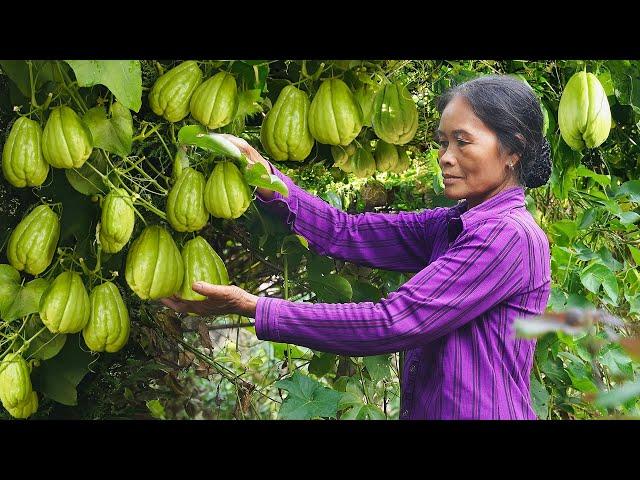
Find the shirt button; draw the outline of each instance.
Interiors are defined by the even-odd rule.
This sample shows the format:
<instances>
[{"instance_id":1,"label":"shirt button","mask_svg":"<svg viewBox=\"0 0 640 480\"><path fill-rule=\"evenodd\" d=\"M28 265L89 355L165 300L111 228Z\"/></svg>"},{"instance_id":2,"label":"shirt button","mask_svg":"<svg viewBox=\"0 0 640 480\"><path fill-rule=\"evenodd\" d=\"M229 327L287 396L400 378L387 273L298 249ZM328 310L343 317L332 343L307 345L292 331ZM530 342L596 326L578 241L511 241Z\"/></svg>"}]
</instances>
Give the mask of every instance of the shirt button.
<instances>
[{"instance_id":1,"label":"shirt button","mask_svg":"<svg viewBox=\"0 0 640 480\"><path fill-rule=\"evenodd\" d=\"M409 370L411 373L415 373L417 369L417 368L415 364L412 364L409 369Z\"/></svg>"},{"instance_id":2,"label":"shirt button","mask_svg":"<svg viewBox=\"0 0 640 480\"><path fill-rule=\"evenodd\" d=\"M408 417L409 412L407 412L409 411L405 409L402 413L402 417L404 418Z\"/></svg>"}]
</instances>

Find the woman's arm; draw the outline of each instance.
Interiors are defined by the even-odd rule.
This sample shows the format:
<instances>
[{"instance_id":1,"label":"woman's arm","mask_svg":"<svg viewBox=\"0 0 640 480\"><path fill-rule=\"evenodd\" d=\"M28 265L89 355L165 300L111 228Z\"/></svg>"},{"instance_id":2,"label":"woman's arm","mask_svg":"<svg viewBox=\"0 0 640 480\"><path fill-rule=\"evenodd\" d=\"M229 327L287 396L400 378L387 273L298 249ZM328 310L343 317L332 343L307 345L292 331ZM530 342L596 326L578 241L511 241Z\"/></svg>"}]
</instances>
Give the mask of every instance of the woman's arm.
<instances>
[{"instance_id":1,"label":"woman's arm","mask_svg":"<svg viewBox=\"0 0 640 480\"><path fill-rule=\"evenodd\" d=\"M256 309L256 333L259 339L297 344L318 350L353 356L366 356L406 350L439 338L469 322L518 291L523 286L523 254L519 231L503 221L496 220L485 223L473 231L461 235L446 254L423 269L400 288L378 303L366 302L362 303L334 304L294 302L273 298L258 297Z\"/></svg>"},{"instance_id":2,"label":"woman's arm","mask_svg":"<svg viewBox=\"0 0 640 480\"><path fill-rule=\"evenodd\" d=\"M441 228L446 228L446 216L448 209L438 208L417 213L413 212L401 212L397 214L368 213L358 214L348 214L300 188L288 177L267 161L246 142L240 143L237 138L229 136L230 140L234 138L238 147L254 162L261 162L287 185L290 194L286 197L277 192L261 189L257 190L257 197L260 202L285 221L292 231L306 238L313 249L320 255L325 255L371 267L410 272L416 272L429 262L433 246L433 240Z\"/></svg>"}]
</instances>

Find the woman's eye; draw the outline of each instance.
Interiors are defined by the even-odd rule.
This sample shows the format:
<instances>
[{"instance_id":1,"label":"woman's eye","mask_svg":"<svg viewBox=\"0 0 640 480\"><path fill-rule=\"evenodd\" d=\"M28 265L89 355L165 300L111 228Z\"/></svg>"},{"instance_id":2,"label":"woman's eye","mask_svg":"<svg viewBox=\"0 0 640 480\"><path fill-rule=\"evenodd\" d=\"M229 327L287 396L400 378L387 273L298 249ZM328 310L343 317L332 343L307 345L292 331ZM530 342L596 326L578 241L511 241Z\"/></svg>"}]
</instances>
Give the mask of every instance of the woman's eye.
<instances>
[{"instance_id":1,"label":"woman's eye","mask_svg":"<svg viewBox=\"0 0 640 480\"><path fill-rule=\"evenodd\" d=\"M457 139L456 142L457 140L458 145L462 147L463 146L469 143L470 142L467 142L461 139Z\"/></svg>"}]
</instances>

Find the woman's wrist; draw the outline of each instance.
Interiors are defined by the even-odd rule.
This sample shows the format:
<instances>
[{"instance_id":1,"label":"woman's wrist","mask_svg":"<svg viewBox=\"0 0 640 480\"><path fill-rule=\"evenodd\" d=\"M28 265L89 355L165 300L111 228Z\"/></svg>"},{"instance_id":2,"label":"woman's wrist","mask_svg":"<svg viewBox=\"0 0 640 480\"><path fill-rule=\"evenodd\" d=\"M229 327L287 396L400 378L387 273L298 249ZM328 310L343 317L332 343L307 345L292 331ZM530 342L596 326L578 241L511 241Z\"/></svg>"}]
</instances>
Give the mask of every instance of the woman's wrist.
<instances>
[{"instance_id":1,"label":"woman's wrist","mask_svg":"<svg viewBox=\"0 0 640 480\"><path fill-rule=\"evenodd\" d=\"M239 289L238 304L236 313L246 317L255 318L257 305L258 296L249 293L242 289Z\"/></svg>"}]
</instances>

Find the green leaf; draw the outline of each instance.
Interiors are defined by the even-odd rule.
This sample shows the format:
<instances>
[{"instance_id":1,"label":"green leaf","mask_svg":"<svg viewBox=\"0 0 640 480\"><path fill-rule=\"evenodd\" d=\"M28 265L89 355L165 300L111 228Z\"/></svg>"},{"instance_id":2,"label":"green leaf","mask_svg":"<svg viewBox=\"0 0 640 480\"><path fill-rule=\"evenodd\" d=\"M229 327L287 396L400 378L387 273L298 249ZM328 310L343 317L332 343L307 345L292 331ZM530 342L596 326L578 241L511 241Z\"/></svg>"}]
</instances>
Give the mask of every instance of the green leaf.
<instances>
[{"instance_id":1,"label":"green leaf","mask_svg":"<svg viewBox=\"0 0 640 480\"><path fill-rule=\"evenodd\" d=\"M49 398L65 405L73 406L77 405L77 396L76 387L89 371L88 367L92 359L92 355L82 350L79 345L79 335L74 335L69 337L59 354L48 360L41 362L40 366L33 371L32 378L34 385L34 389L40 392Z\"/></svg>"},{"instance_id":2,"label":"green leaf","mask_svg":"<svg viewBox=\"0 0 640 480\"><path fill-rule=\"evenodd\" d=\"M94 142L94 146L123 157L128 156L131 152L133 133L133 121L130 110L119 102L115 102L111 107L110 116L107 116L107 112L104 107L98 106L91 109L84 115L83 120L91 131Z\"/></svg>"},{"instance_id":3,"label":"green leaf","mask_svg":"<svg viewBox=\"0 0 640 480\"><path fill-rule=\"evenodd\" d=\"M610 370L611 374L615 376L622 377L633 378L633 365L632 360L624 351L620 345L614 344L611 344L604 346L600 355L599 362Z\"/></svg>"},{"instance_id":4,"label":"green leaf","mask_svg":"<svg viewBox=\"0 0 640 480\"><path fill-rule=\"evenodd\" d=\"M631 180L622 184L616 193L616 198L623 196L627 196L631 201L636 203L640 203L640 180Z\"/></svg>"},{"instance_id":5,"label":"green leaf","mask_svg":"<svg viewBox=\"0 0 640 480\"><path fill-rule=\"evenodd\" d=\"M343 303L351 301L353 292L351 285L344 277L336 274L329 274L320 278L312 277L309 278L309 283L310 285L317 295L319 301L327 303Z\"/></svg>"},{"instance_id":6,"label":"green leaf","mask_svg":"<svg viewBox=\"0 0 640 480\"><path fill-rule=\"evenodd\" d=\"M178 140L180 145L193 145L220 156L227 157L239 161L243 158L245 163L247 161L240 149L228 140L221 134L210 132L202 125L189 125L181 128L178 133Z\"/></svg>"},{"instance_id":7,"label":"green leaf","mask_svg":"<svg viewBox=\"0 0 640 480\"><path fill-rule=\"evenodd\" d=\"M341 415L340 420L385 420L386 417L383 411L376 405L371 405L361 404L359 405L355 405L351 408Z\"/></svg>"},{"instance_id":8,"label":"green leaf","mask_svg":"<svg viewBox=\"0 0 640 480\"><path fill-rule=\"evenodd\" d=\"M323 417L335 418L337 414L338 402L342 396L340 393L323 386L318 382L296 371L291 378L276 382L276 386L285 390L289 393L281 407L278 416L279 419L302 420Z\"/></svg>"},{"instance_id":9,"label":"green leaf","mask_svg":"<svg viewBox=\"0 0 640 480\"><path fill-rule=\"evenodd\" d=\"M623 264L615 259L612 254L610 249L603 246L598 252L598 255L604 265L608 267L611 271L616 272L620 271L623 267Z\"/></svg>"},{"instance_id":10,"label":"green leaf","mask_svg":"<svg viewBox=\"0 0 640 480\"><path fill-rule=\"evenodd\" d=\"M355 302L366 302L364 301L376 302L380 300L383 296L382 291L377 287L367 282L361 281L352 281L351 284L353 292L352 301Z\"/></svg>"},{"instance_id":11,"label":"green leaf","mask_svg":"<svg viewBox=\"0 0 640 480\"><path fill-rule=\"evenodd\" d=\"M623 404L639 396L640 396L640 381L633 383L628 383L620 387L598 395L595 402L599 406L607 408L612 408Z\"/></svg>"},{"instance_id":12,"label":"green leaf","mask_svg":"<svg viewBox=\"0 0 640 480\"><path fill-rule=\"evenodd\" d=\"M580 219L579 228L581 230L586 229L594 223L597 217L599 209L597 208L589 208L583 212Z\"/></svg>"},{"instance_id":13,"label":"green leaf","mask_svg":"<svg viewBox=\"0 0 640 480\"><path fill-rule=\"evenodd\" d=\"M618 215L618 217L623 225L630 225L635 223L639 221L640 219L640 215L635 212L631 211L626 211L628 212L623 212Z\"/></svg>"},{"instance_id":14,"label":"green leaf","mask_svg":"<svg viewBox=\"0 0 640 480\"><path fill-rule=\"evenodd\" d=\"M68 181L74 189L84 195L91 196L100 193L106 193L107 189L101 176L100 173L104 174L106 173L108 165L102 154L99 150L94 150L87 161L78 169L65 169L65 174ZM96 172L97 170L101 173Z\"/></svg>"},{"instance_id":15,"label":"green leaf","mask_svg":"<svg viewBox=\"0 0 640 480\"><path fill-rule=\"evenodd\" d=\"M240 85L247 89L256 89L261 92L265 90L267 77L269 70L269 65L267 60L243 60L241 61L235 61L231 67L231 72L237 74L237 78Z\"/></svg>"},{"instance_id":16,"label":"green leaf","mask_svg":"<svg viewBox=\"0 0 640 480\"><path fill-rule=\"evenodd\" d=\"M241 117L250 116L262 111L263 110L259 102L261 99L261 89L252 89L238 92L238 96L239 102L236 117Z\"/></svg>"},{"instance_id":17,"label":"green leaf","mask_svg":"<svg viewBox=\"0 0 640 480\"><path fill-rule=\"evenodd\" d=\"M312 254L308 264L308 272L309 278L320 279L324 275L328 274L335 268L334 263L330 258L318 255Z\"/></svg>"},{"instance_id":18,"label":"green leaf","mask_svg":"<svg viewBox=\"0 0 640 480\"><path fill-rule=\"evenodd\" d=\"M587 290L588 290L596 295L599 291L601 285L604 289L605 293L612 299L614 303L617 302L619 291L616 277L609 267L599 263L592 263L582 270L580 274L580 280Z\"/></svg>"},{"instance_id":19,"label":"green leaf","mask_svg":"<svg viewBox=\"0 0 640 480\"><path fill-rule=\"evenodd\" d=\"M625 105L631 105L636 112L640 112L640 78L637 69L633 63L622 60L612 60L607 62L607 66L611 73L611 77L614 87L615 96L620 104Z\"/></svg>"},{"instance_id":20,"label":"green leaf","mask_svg":"<svg viewBox=\"0 0 640 480\"><path fill-rule=\"evenodd\" d=\"M547 309L550 309L552 311L561 311L565 309L566 301L566 293L560 290L553 286L550 294L547 306Z\"/></svg>"},{"instance_id":21,"label":"green leaf","mask_svg":"<svg viewBox=\"0 0 640 480\"><path fill-rule=\"evenodd\" d=\"M576 255L579 259L584 261L588 261L601 258L599 255L589 248L584 245L580 244L575 246Z\"/></svg>"},{"instance_id":22,"label":"green leaf","mask_svg":"<svg viewBox=\"0 0 640 480\"><path fill-rule=\"evenodd\" d=\"M29 77L29 69L27 61L23 60L0 60L0 66L5 74L8 76L17 87L23 96L30 99L31 95L31 89ZM32 61L32 68L36 92L47 82L52 81L61 83L63 81L57 68L54 61Z\"/></svg>"},{"instance_id":23,"label":"green leaf","mask_svg":"<svg viewBox=\"0 0 640 480\"><path fill-rule=\"evenodd\" d=\"M9 308L14 301L20 289L20 284L21 280L20 273L13 266L6 264L0 264L0 318L5 319L5 310Z\"/></svg>"},{"instance_id":24,"label":"green leaf","mask_svg":"<svg viewBox=\"0 0 640 480\"><path fill-rule=\"evenodd\" d=\"M43 278L38 278L28 283L19 289L11 305L7 308L3 319L8 322L39 311L40 298L49 285L49 281Z\"/></svg>"},{"instance_id":25,"label":"green leaf","mask_svg":"<svg viewBox=\"0 0 640 480\"><path fill-rule=\"evenodd\" d=\"M538 418L543 419L548 418L549 410L549 405L550 395L545 387L535 378L531 378L530 387L532 402L532 406Z\"/></svg>"},{"instance_id":26,"label":"green leaf","mask_svg":"<svg viewBox=\"0 0 640 480\"><path fill-rule=\"evenodd\" d=\"M610 177L606 175L598 174L594 172L581 164L576 171L576 175L581 176L590 177L588 178L593 178L596 182L605 187L610 185L611 181Z\"/></svg>"},{"instance_id":27,"label":"green leaf","mask_svg":"<svg viewBox=\"0 0 640 480\"><path fill-rule=\"evenodd\" d=\"M625 298L628 302L630 306L629 314L635 314L640 315L640 294L633 295L629 295L625 292Z\"/></svg>"},{"instance_id":28,"label":"green leaf","mask_svg":"<svg viewBox=\"0 0 640 480\"><path fill-rule=\"evenodd\" d=\"M248 166L243 172L245 179L249 185L251 185L279 192L286 197L288 194L288 188L280 178L273 174L270 174L262 163L255 163Z\"/></svg>"},{"instance_id":29,"label":"green leaf","mask_svg":"<svg viewBox=\"0 0 640 480\"><path fill-rule=\"evenodd\" d=\"M87 87L99 84L105 85L124 106L138 113L142 104L142 82L140 62L136 60L66 60L75 72L79 87Z\"/></svg>"},{"instance_id":30,"label":"green leaf","mask_svg":"<svg viewBox=\"0 0 640 480\"><path fill-rule=\"evenodd\" d=\"M340 196L336 193L332 191L327 191L319 196L321 198L332 206L341 210L343 209L342 200Z\"/></svg>"},{"instance_id":31,"label":"green leaf","mask_svg":"<svg viewBox=\"0 0 640 480\"><path fill-rule=\"evenodd\" d=\"M157 419L166 419L166 414L165 410L163 406L157 398L153 400L146 401L146 405L152 416Z\"/></svg>"},{"instance_id":32,"label":"green leaf","mask_svg":"<svg viewBox=\"0 0 640 480\"><path fill-rule=\"evenodd\" d=\"M627 246L629 250L636 265L636 266L640 265L640 249L637 248L631 245L627 244Z\"/></svg>"},{"instance_id":33,"label":"green leaf","mask_svg":"<svg viewBox=\"0 0 640 480\"><path fill-rule=\"evenodd\" d=\"M571 380L571 383L573 387L582 392L589 393L596 393L598 390L592 379L590 370L582 359L568 352L559 352L558 356L570 360L566 370Z\"/></svg>"},{"instance_id":34,"label":"green leaf","mask_svg":"<svg viewBox=\"0 0 640 480\"><path fill-rule=\"evenodd\" d=\"M378 355L376 356L371 356L363 357L363 361L371 378L375 383L381 380L390 376L390 369L391 355Z\"/></svg>"},{"instance_id":35,"label":"green leaf","mask_svg":"<svg viewBox=\"0 0 640 480\"><path fill-rule=\"evenodd\" d=\"M323 376L330 372L334 370L336 366L336 361L337 355L330 353L315 353L309 365L308 369L309 373L311 373L317 376Z\"/></svg>"},{"instance_id":36,"label":"green leaf","mask_svg":"<svg viewBox=\"0 0 640 480\"><path fill-rule=\"evenodd\" d=\"M550 226L550 231L555 238L555 243L561 246L570 246L573 240L577 235L578 231L578 227L575 221L569 220L561 220L554 223Z\"/></svg>"}]
</instances>

